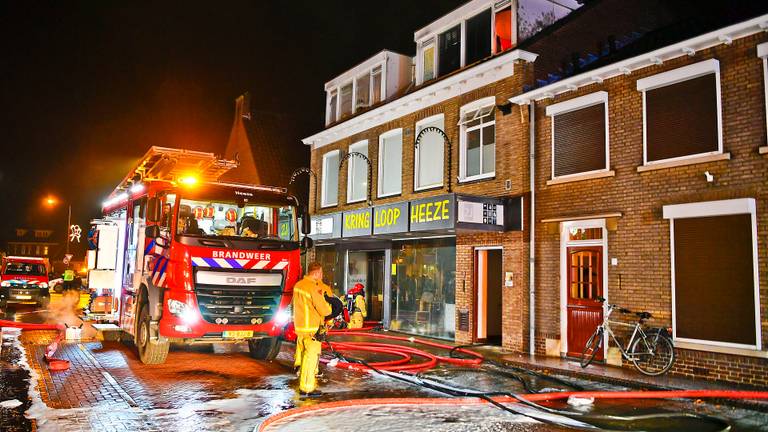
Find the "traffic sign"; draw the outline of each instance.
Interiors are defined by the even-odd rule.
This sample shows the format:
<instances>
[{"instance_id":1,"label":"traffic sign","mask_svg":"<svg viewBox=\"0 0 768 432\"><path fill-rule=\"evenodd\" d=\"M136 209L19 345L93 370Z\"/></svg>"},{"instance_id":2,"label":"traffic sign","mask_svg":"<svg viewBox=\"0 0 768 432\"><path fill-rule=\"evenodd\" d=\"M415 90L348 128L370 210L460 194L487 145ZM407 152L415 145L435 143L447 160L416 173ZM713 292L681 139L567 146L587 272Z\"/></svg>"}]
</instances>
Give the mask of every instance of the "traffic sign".
<instances>
[{"instance_id":1,"label":"traffic sign","mask_svg":"<svg viewBox=\"0 0 768 432\"><path fill-rule=\"evenodd\" d=\"M68 265L73 257L73 254L65 254L63 259L63 263L66 265Z\"/></svg>"}]
</instances>

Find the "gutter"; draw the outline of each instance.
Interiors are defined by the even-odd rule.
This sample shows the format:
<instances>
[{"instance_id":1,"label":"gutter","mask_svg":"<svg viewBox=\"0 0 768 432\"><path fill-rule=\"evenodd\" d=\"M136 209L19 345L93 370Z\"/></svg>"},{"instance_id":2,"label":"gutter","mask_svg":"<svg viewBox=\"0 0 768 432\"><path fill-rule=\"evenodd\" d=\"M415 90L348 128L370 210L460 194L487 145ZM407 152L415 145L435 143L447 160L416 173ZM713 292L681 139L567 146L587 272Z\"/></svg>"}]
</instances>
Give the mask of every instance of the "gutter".
<instances>
[{"instance_id":1,"label":"gutter","mask_svg":"<svg viewBox=\"0 0 768 432\"><path fill-rule=\"evenodd\" d=\"M531 197L530 200L530 213L529 267L529 355L535 355L535 332L536 328L535 317L535 301L536 297L535 292L535 101L532 100L529 104L529 166L530 188Z\"/></svg>"}]
</instances>

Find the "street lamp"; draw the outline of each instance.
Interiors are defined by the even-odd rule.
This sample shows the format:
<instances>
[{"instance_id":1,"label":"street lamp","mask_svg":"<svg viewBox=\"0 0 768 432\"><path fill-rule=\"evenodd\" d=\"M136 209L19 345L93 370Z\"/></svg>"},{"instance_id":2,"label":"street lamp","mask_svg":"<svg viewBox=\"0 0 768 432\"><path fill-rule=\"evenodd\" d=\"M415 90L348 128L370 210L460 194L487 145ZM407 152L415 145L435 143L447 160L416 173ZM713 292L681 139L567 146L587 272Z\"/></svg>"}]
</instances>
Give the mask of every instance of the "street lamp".
<instances>
[{"instance_id":1,"label":"street lamp","mask_svg":"<svg viewBox=\"0 0 768 432\"><path fill-rule=\"evenodd\" d=\"M70 250L70 237L69 233L71 228L71 204L67 204L68 208L67 226L64 232L66 237L66 254L69 254ZM50 195L45 197L43 201L47 207L52 208L59 204L59 199L54 196Z\"/></svg>"}]
</instances>

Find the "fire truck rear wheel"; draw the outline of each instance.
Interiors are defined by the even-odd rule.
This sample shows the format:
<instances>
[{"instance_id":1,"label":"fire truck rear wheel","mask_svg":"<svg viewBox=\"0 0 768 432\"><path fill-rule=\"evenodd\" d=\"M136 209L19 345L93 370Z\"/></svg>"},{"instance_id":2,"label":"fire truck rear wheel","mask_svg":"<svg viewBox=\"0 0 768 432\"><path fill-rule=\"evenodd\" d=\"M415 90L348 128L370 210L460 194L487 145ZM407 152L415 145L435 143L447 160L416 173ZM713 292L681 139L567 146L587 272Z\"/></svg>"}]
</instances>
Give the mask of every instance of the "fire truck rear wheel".
<instances>
[{"instance_id":1,"label":"fire truck rear wheel","mask_svg":"<svg viewBox=\"0 0 768 432\"><path fill-rule=\"evenodd\" d=\"M250 356L255 359L271 361L279 354L281 342L280 339L275 337L263 337L265 338L251 339L248 341Z\"/></svg>"},{"instance_id":2,"label":"fire truck rear wheel","mask_svg":"<svg viewBox=\"0 0 768 432\"><path fill-rule=\"evenodd\" d=\"M147 303L142 303L139 312L139 320L135 342L140 359L145 364L161 364L165 362L169 351L170 343L168 342L151 341L152 330L150 324L149 307Z\"/></svg>"}]
</instances>

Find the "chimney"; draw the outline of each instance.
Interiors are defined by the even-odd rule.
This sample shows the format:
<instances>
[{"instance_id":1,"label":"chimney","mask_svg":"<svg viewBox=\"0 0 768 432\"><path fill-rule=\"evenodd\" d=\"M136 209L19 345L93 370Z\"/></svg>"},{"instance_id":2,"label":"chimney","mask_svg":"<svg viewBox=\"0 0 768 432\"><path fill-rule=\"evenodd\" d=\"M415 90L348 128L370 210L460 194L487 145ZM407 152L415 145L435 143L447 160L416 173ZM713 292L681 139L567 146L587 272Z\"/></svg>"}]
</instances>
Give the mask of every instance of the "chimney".
<instances>
[{"instance_id":1,"label":"chimney","mask_svg":"<svg viewBox=\"0 0 768 432\"><path fill-rule=\"evenodd\" d=\"M248 91L243 94L236 99L236 104L235 121L241 118L244 118L249 120L251 119L250 100L250 95Z\"/></svg>"}]
</instances>

